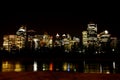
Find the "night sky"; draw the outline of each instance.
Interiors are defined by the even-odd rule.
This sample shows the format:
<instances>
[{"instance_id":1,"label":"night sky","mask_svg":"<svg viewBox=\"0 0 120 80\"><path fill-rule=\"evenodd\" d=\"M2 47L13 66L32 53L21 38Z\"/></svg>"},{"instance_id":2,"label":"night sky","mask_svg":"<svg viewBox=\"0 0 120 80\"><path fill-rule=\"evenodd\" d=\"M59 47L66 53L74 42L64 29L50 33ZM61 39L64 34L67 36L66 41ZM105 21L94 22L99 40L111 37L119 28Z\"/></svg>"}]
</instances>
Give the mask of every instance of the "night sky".
<instances>
[{"instance_id":1,"label":"night sky","mask_svg":"<svg viewBox=\"0 0 120 80\"><path fill-rule=\"evenodd\" d=\"M98 14L99 13L93 12L84 12L86 13L78 12L2 12L0 16L0 37L1 39L4 34L15 34L17 30L18 30L21 25L27 25L28 30L29 29L33 29L39 33L42 34L46 31L47 32L51 35L55 35L57 32L62 34L65 33L70 33L72 35L76 35L81 36L82 32L82 31L87 29L87 24L92 21L98 25L98 33L106 29L114 36L120 37L119 34L119 20L120 16L118 14L114 13L115 14L102 12Z\"/></svg>"}]
</instances>

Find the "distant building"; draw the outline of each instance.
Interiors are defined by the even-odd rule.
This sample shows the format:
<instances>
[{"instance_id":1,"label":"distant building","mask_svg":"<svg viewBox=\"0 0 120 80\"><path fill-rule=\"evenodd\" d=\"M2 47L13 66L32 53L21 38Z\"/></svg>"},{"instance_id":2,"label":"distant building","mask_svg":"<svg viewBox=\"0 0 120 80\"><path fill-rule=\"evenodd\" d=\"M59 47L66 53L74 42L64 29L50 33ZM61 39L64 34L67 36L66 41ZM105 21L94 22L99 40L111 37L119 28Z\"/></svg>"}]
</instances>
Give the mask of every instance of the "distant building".
<instances>
[{"instance_id":1,"label":"distant building","mask_svg":"<svg viewBox=\"0 0 120 80\"><path fill-rule=\"evenodd\" d=\"M45 47L49 47L49 46L50 34L49 36L47 32L45 32L43 36L43 42L45 43Z\"/></svg>"},{"instance_id":2,"label":"distant building","mask_svg":"<svg viewBox=\"0 0 120 80\"><path fill-rule=\"evenodd\" d=\"M3 48L8 51L10 51L14 49L15 50L23 48L25 45L24 40L26 39L24 37L15 35L4 35L3 40L4 40L3 43Z\"/></svg>"},{"instance_id":3,"label":"distant building","mask_svg":"<svg viewBox=\"0 0 120 80\"><path fill-rule=\"evenodd\" d=\"M108 32L107 30L106 30L102 32L97 35L98 39L101 43L105 43L109 41L110 40L110 36L111 36Z\"/></svg>"},{"instance_id":4,"label":"distant building","mask_svg":"<svg viewBox=\"0 0 120 80\"><path fill-rule=\"evenodd\" d=\"M111 36L108 32L107 30L104 31L98 34L98 36L97 36L99 41L100 49L103 51L109 51L111 47L110 46L110 40Z\"/></svg>"},{"instance_id":5,"label":"distant building","mask_svg":"<svg viewBox=\"0 0 120 80\"><path fill-rule=\"evenodd\" d=\"M111 47L113 50L116 49L117 45L118 42L117 37L112 37L110 38L111 42L111 44L110 42Z\"/></svg>"},{"instance_id":6,"label":"distant building","mask_svg":"<svg viewBox=\"0 0 120 80\"><path fill-rule=\"evenodd\" d=\"M16 35L24 37L26 37L27 33L27 29L25 25L24 27L23 24L18 30L16 33Z\"/></svg>"},{"instance_id":7,"label":"distant building","mask_svg":"<svg viewBox=\"0 0 120 80\"><path fill-rule=\"evenodd\" d=\"M91 23L87 25L89 26L87 28L88 35L87 33L88 39L88 43L89 45L93 45L97 44L97 24Z\"/></svg>"},{"instance_id":8,"label":"distant building","mask_svg":"<svg viewBox=\"0 0 120 80\"><path fill-rule=\"evenodd\" d=\"M16 35L18 39L18 41L23 41L19 44L21 45L22 42L22 46L19 48L24 48L26 45L26 40L27 36L26 38L27 34L27 30L26 26L23 25L17 30Z\"/></svg>"},{"instance_id":9,"label":"distant building","mask_svg":"<svg viewBox=\"0 0 120 80\"><path fill-rule=\"evenodd\" d=\"M88 46L88 42L87 31L83 31L82 34L82 45L87 47Z\"/></svg>"},{"instance_id":10,"label":"distant building","mask_svg":"<svg viewBox=\"0 0 120 80\"><path fill-rule=\"evenodd\" d=\"M27 30L27 34L26 38L27 37L26 42L27 44L25 45L31 49L34 49L35 47L34 38L35 34L36 30L35 32L32 28L31 30Z\"/></svg>"},{"instance_id":11,"label":"distant building","mask_svg":"<svg viewBox=\"0 0 120 80\"><path fill-rule=\"evenodd\" d=\"M59 45L59 48L62 44L61 38L59 34L57 33L55 37L54 43L54 47L58 47Z\"/></svg>"},{"instance_id":12,"label":"distant building","mask_svg":"<svg viewBox=\"0 0 120 80\"><path fill-rule=\"evenodd\" d=\"M4 35L3 40L3 49L7 50L8 51L15 50L19 50L23 48L28 49L33 49L37 50L43 47L51 48L55 47L57 48L61 48L65 50L67 52L69 52L73 50L75 51L78 50L81 52L80 49L81 48L80 37L71 37L71 35L70 34L66 34L60 35L57 33L55 37L53 38L54 37L50 35L46 32L45 31L43 35L41 35L37 34L33 29L29 30L27 30L26 26L23 26L23 25L17 30L15 35ZM92 52L91 50L96 51L103 51L108 50L108 52L111 47L113 50L117 47L119 40L118 42L116 37L111 37L111 33L110 35L107 30L104 31L98 34L97 33L97 24L91 23L89 23L87 29L87 30L82 32L82 44L86 50L88 50Z\"/></svg>"}]
</instances>

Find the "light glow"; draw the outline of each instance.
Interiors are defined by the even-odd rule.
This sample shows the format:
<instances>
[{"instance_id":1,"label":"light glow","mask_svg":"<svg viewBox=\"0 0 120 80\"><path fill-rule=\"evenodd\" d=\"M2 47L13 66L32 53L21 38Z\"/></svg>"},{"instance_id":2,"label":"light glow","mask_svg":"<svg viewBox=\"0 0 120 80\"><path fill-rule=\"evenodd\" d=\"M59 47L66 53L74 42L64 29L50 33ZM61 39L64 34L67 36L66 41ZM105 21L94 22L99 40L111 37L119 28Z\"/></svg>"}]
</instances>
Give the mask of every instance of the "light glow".
<instances>
[{"instance_id":1,"label":"light glow","mask_svg":"<svg viewBox=\"0 0 120 80\"><path fill-rule=\"evenodd\" d=\"M108 34L108 32L109 31L105 30L105 34Z\"/></svg>"},{"instance_id":2,"label":"light glow","mask_svg":"<svg viewBox=\"0 0 120 80\"><path fill-rule=\"evenodd\" d=\"M34 62L33 67L33 71L37 71L37 62Z\"/></svg>"}]
</instances>

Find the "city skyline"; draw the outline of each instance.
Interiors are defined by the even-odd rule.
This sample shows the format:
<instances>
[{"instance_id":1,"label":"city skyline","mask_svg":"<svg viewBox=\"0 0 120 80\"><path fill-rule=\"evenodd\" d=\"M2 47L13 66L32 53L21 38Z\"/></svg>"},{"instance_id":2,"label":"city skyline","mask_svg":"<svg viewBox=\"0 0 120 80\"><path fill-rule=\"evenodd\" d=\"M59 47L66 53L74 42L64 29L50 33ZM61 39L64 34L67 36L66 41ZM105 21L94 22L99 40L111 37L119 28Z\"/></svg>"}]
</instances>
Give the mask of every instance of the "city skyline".
<instances>
[{"instance_id":1,"label":"city skyline","mask_svg":"<svg viewBox=\"0 0 120 80\"><path fill-rule=\"evenodd\" d=\"M56 33L60 33L62 34L64 33L68 33L72 35L77 35L81 36L82 35L82 31L86 30L87 26L91 21L98 25L98 33L104 31L106 29L114 36L115 36L119 38L119 25L117 20L116 19L118 18L117 15L113 14L114 15L100 14L102 15L92 14L92 15L90 14L86 15L79 12L13 12L9 13L6 13L2 15L1 16L1 20L0 18L1 24L0 22L2 29L0 31L1 35L0 36L1 39L3 35L8 34L13 34L17 33L14 31L18 30L21 25L27 25L28 30L29 29L33 29L38 32L42 34L45 32L48 32L48 34L55 35Z\"/></svg>"},{"instance_id":2,"label":"city skyline","mask_svg":"<svg viewBox=\"0 0 120 80\"><path fill-rule=\"evenodd\" d=\"M52 48L56 47L60 47L64 46L65 51L69 51L67 52L74 50L75 46L76 47L79 45L80 48L80 45L85 47L87 48L91 47L91 45L95 46L96 48L99 47L98 49L101 50L103 46L106 46L108 43L110 47L111 45L111 48L116 48L117 46L117 37L111 36L107 30L104 31L99 34L97 34L97 24L91 23L89 23L87 28L85 32L84 30L82 33L82 36L76 37L76 35L72 36L70 35L72 34L62 34L62 35L58 33L57 32L56 36L47 34L47 33L42 34L42 35L37 33L33 30L27 30L26 26L21 26L16 32L16 34L8 34L4 35L3 40L3 48L6 50L11 51L12 49L16 50L25 48L29 46L29 49L33 49L34 47L34 50L38 50L41 46L41 48L44 47ZM105 43L106 45L104 45ZM74 45L74 48L73 47Z\"/></svg>"}]
</instances>

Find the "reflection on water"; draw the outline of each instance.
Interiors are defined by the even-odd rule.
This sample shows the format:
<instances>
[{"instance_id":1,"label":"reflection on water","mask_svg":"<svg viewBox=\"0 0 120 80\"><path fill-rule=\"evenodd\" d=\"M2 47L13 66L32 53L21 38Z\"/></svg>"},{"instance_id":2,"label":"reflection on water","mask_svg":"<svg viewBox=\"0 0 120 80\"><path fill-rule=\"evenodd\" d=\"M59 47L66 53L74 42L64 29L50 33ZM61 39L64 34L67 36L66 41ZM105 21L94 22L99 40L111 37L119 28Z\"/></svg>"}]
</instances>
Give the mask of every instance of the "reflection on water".
<instances>
[{"instance_id":1,"label":"reflection on water","mask_svg":"<svg viewBox=\"0 0 120 80\"><path fill-rule=\"evenodd\" d=\"M15 71L18 72L22 71L22 65L20 63L16 63L15 66Z\"/></svg>"},{"instance_id":2,"label":"reflection on water","mask_svg":"<svg viewBox=\"0 0 120 80\"><path fill-rule=\"evenodd\" d=\"M49 68L50 71L53 71L53 63L50 63Z\"/></svg>"},{"instance_id":3,"label":"reflection on water","mask_svg":"<svg viewBox=\"0 0 120 80\"><path fill-rule=\"evenodd\" d=\"M42 70L44 71L48 71L49 69L49 64L43 63L42 66Z\"/></svg>"},{"instance_id":4,"label":"reflection on water","mask_svg":"<svg viewBox=\"0 0 120 80\"><path fill-rule=\"evenodd\" d=\"M113 69L115 69L115 61L113 61Z\"/></svg>"},{"instance_id":5,"label":"reflection on water","mask_svg":"<svg viewBox=\"0 0 120 80\"><path fill-rule=\"evenodd\" d=\"M37 63L38 62L34 61L33 66L33 71L37 71Z\"/></svg>"},{"instance_id":6,"label":"reflection on water","mask_svg":"<svg viewBox=\"0 0 120 80\"><path fill-rule=\"evenodd\" d=\"M66 61L63 65L63 71L68 71L68 72L72 71L76 72L76 65L72 63L67 63Z\"/></svg>"},{"instance_id":7,"label":"reflection on water","mask_svg":"<svg viewBox=\"0 0 120 80\"><path fill-rule=\"evenodd\" d=\"M85 64L85 67L84 72L86 73L90 73L88 72L93 73L100 73L100 64Z\"/></svg>"},{"instance_id":8,"label":"reflection on water","mask_svg":"<svg viewBox=\"0 0 120 80\"><path fill-rule=\"evenodd\" d=\"M2 72L6 72L11 71L19 72L23 70L22 65L18 62L14 63L9 61L3 61L2 64Z\"/></svg>"},{"instance_id":9,"label":"reflection on water","mask_svg":"<svg viewBox=\"0 0 120 80\"><path fill-rule=\"evenodd\" d=\"M89 73L106 73L104 74L116 73L116 70L119 69L119 65L114 61L102 63L98 62L91 62L87 61L75 62L48 62L32 61L14 61L6 60L2 60L1 71L4 72L13 72L11 71L15 72L34 71L32 72L39 71L59 71L74 72Z\"/></svg>"}]
</instances>

